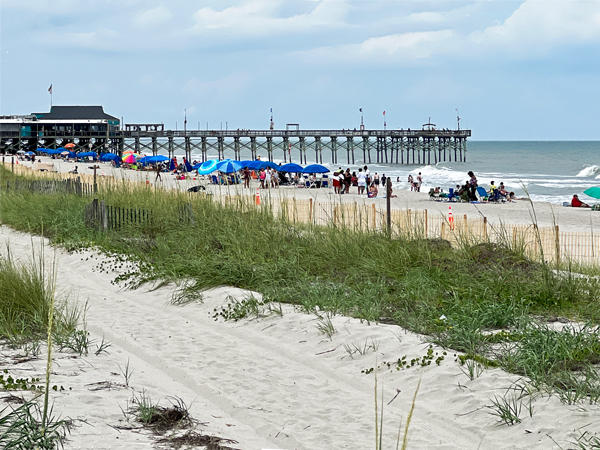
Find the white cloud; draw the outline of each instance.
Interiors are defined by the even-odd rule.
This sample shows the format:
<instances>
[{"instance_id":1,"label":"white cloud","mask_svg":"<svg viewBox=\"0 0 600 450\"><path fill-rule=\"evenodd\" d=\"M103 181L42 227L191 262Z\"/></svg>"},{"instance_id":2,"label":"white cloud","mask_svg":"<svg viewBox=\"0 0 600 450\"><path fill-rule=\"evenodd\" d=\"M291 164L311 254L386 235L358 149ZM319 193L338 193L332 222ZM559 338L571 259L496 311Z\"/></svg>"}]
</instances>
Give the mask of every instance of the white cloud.
<instances>
[{"instance_id":1,"label":"white cloud","mask_svg":"<svg viewBox=\"0 0 600 450\"><path fill-rule=\"evenodd\" d=\"M600 1L564 1L526 0L504 23L486 28L483 32L475 32L470 35L471 41L487 49L504 49L523 56L528 55L532 56L550 51L557 45L575 45L600 42Z\"/></svg>"},{"instance_id":2,"label":"white cloud","mask_svg":"<svg viewBox=\"0 0 600 450\"><path fill-rule=\"evenodd\" d=\"M344 19L348 10L348 6L344 0L321 0L309 14L300 14L288 17L278 17L277 14L282 3L282 0L252 0L245 2L239 6L232 6L219 11L209 7L198 10L193 16L195 23L191 31L196 34L204 34L216 31L222 31L234 36L267 36L292 33L307 32L317 27L328 28L345 26Z\"/></svg>"},{"instance_id":3,"label":"white cloud","mask_svg":"<svg viewBox=\"0 0 600 450\"><path fill-rule=\"evenodd\" d=\"M138 26L143 27L147 27L151 28L162 24L168 21L173 17L170 11L163 6L158 6L158 7L140 12L135 18L135 22Z\"/></svg>"},{"instance_id":4,"label":"white cloud","mask_svg":"<svg viewBox=\"0 0 600 450\"><path fill-rule=\"evenodd\" d=\"M308 59L317 59L325 61L353 61L357 60L374 62L383 64L398 63L410 65L416 61L430 58L433 54L442 52L445 43L453 39L455 34L450 30L440 30L440 31L404 33L366 39L363 43L327 47L323 47L304 52L299 52L300 55Z\"/></svg>"},{"instance_id":5,"label":"white cloud","mask_svg":"<svg viewBox=\"0 0 600 450\"><path fill-rule=\"evenodd\" d=\"M414 22L437 23L445 21L444 15L440 13L436 12L422 12L420 13L414 13L409 15L408 18L410 21Z\"/></svg>"}]
</instances>

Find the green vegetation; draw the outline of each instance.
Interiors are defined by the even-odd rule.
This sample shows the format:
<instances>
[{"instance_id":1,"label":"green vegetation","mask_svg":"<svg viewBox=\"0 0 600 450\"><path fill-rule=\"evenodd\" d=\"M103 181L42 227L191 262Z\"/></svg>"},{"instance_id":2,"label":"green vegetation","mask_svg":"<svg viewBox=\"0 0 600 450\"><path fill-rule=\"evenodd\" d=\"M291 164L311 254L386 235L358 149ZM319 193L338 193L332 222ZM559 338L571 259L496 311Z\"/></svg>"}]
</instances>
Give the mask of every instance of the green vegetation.
<instances>
[{"instance_id":1,"label":"green vegetation","mask_svg":"<svg viewBox=\"0 0 600 450\"><path fill-rule=\"evenodd\" d=\"M238 198L225 207L204 195L156 190L145 185L116 184L99 186L98 198L113 206L151 210L152 220L139 225L127 224L118 229L102 232L85 227L83 209L92 199L64 193L15 192L2 186L0 212L3 222L17 229L44 235L74 251L95 246L107 257L99 262L96 269L115 273L115 281L133 289L143 283L177 283L183 288L173 301L179 305L201 297L203 289L224 285L259 291L264 298L236 301L214 313L215 317L234 320L276 312L269 304L291 303L301 310L318 315L317 328L328 337L336 333L330 318L339 313L364 320L393 323L430 336L433 343L466 353L460 359L469 378L476 378L482 368L494 365L530 378L536 388L556 392L564 402L597 401L600 396L596 363L600 362L600 333L597 328L600 282L594 278L558 274L549 265L527 259L519 242L510 246L487 242L469 242L462 238L459 249L440 239L424 239L408 230L404 236L389 238L382 232L355 232L348 229L301 224L274 217L266 198L261 209ZM571 327L555 329L544 323L557 318L568 318L588 323L584 328ZM11 177L10 172L2 171L2 181ZM412 363L399 361L399 368Z\"/></svg>"}]
</instances>

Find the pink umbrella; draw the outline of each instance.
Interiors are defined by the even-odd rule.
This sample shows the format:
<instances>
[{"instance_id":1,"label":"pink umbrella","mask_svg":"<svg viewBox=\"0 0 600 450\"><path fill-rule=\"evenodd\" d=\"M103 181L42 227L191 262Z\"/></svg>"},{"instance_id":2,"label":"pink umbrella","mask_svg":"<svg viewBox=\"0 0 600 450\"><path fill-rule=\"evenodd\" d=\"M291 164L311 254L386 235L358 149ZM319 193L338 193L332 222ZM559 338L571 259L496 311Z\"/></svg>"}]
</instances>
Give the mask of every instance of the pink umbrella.
<instances>
[{"instance_id":1,"label":"pink umbrella","mask_svg":"<svg viewBox=\"0 0 600 450\"><path fill-rule=\"evenodd\" d=\"M123 160L124 163L132 164L136 162L136 159L134 155L132 153L125 158Z\"/></svg>"}]
</instances>

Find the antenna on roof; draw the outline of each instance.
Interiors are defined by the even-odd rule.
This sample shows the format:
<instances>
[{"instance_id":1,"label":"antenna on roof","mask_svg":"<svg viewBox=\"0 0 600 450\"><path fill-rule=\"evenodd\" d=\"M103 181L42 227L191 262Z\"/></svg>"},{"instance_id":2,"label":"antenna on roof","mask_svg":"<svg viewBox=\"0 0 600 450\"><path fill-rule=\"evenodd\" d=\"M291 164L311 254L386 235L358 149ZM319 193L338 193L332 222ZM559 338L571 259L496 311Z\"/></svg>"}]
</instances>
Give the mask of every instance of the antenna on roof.
<instances>
[{"instance_id":1,"label":"antenna on roof","mask_svg":"<svg viewBox=\"0 0 600 450\"><path fill-rule=\"evenodd\" d=\"M457 130L460 131L460 119L459 112L458 108L455 108L457 115Z\"/></svg>"}]
</instances>

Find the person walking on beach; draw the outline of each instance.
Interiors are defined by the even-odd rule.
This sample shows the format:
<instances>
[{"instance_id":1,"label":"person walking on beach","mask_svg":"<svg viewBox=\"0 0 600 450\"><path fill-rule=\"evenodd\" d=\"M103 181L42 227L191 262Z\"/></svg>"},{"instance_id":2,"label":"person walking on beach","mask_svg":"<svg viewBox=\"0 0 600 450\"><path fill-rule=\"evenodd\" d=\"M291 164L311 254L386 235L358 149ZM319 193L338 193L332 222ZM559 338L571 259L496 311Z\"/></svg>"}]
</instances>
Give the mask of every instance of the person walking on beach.
<instances>
[{"instance_id":1,"label":"person walking on beach","mask_svg":"<svg viewBox=\"0 0 600 450\"><path fill-rule=\"evenodd\" d=\"M417 177L416 190L418 192L420 192L420 190L423 180L421 173L422 172L419 172Z\"/></svg>"},{"instance_id":2,"label":"person walking on beach","mask_svg":"<svg viewBox=\"0 0 600 450\"><path fill-rule=\"evenodd\" d=\"M161 174L161 172L162 168L160 163L157 163L156 166L156 173L155 184L157 180L158 180L162 181Z\"/></svg>"},{"instance_id":3,"label":"person walking on beach","mask_svg":"<svg viewBox=\"0 0 600 450\"><path fill-rule=\"evenodd\" d=\"M414 179L411 173L410 175L409 173L408 178L408 182L410 186L410 190L412 191L415 189L414 180Z\"/></svg>"},{"instance_id":4,"label":"person walking on beach","mask_svg":"<svg viewBox=\"0 0 600 450\"><path fill-rule=\"evenodd\" d=\"M370 172L367 166L365 164L364 168L364 172L365 176L366 186L370 186L371 180Z\"/></svg>"},{"instance_id":5,"label":"person walking on beach","mask_svg":"<svg viewBox=\"0 0 600 450\"><path fill-rule=\"evenodd\" d=\"M373 181L376 186L379 186L380 180L378 173L376 172L373 177Z\"/></svg>"},{"instance_id":6,"label":"person walking on beach","mask_svg":"<svg viewBox=\"0 0 600 450\"><path fill-rule=\"evenodd\" d=\"M365 174L362 169L359 168L359 172L357 177L358 179L358 194L361 195L363 194L365 189L366 183L366 178Z\"/></svg>"},{"instance_id":7,"label":"person walking on beach","mask_svg":"<svg viewBox=\"0 0 600 450\"><path fill-rule=\"evenodd\" d=\"M250 188L250 182L251 176L250 169L247 167L246 167L242 170L242 174L244 181L244 187L246 188Z\"/></svg>"}]
</instances>

